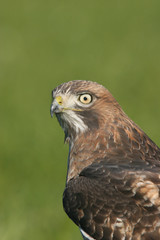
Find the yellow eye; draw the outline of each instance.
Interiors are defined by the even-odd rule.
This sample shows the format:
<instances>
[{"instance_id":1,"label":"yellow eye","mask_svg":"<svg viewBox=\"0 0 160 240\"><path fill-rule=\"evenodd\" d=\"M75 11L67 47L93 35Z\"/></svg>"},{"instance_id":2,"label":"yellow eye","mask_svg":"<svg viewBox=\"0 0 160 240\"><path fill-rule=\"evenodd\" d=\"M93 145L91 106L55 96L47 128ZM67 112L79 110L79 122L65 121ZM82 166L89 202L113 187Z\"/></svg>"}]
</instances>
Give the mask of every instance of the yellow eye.
<instances>
[{"instance_id":1,"label":"yellow eye","mask_svg":"<svg viewBox=\"0 0 160 240\"><path fill-rule=\"evenodd\" d=\"M81 103L82 102L84 104L89 104L92 100L92 96L89 94L82 94L79 99Z\"/></svg>"}]
</instances>

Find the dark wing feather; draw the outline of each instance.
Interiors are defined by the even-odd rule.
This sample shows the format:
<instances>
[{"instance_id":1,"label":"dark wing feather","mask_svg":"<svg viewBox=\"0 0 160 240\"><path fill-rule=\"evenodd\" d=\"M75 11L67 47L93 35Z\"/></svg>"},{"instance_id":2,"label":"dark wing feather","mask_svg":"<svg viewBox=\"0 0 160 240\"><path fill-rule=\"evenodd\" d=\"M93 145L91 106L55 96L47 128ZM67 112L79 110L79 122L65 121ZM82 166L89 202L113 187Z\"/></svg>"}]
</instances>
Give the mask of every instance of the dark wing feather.
<instances>
[{"instance_id":1,"label":"dark wing feather","mask_svg":"<svg viewBox=\"0 0 160 240\"><path fill-rule=\"evenodd\" d=\"M155 240L160 239L159 226L158 222L160 222L160 204L159 189L160 183L159 174L153 169L148 168L144 165L145 170L139 170L138 167L133 168L133 166L122 165L118 166L106 164L106 160L99 163L94 163L83 170L79 176L69 181L64 192L63 200L64 208L69 217L81 228L94 239L99 240L108 240L115 239L113 240L130 239L151 239Z\"/></svg>"}]
</instances>

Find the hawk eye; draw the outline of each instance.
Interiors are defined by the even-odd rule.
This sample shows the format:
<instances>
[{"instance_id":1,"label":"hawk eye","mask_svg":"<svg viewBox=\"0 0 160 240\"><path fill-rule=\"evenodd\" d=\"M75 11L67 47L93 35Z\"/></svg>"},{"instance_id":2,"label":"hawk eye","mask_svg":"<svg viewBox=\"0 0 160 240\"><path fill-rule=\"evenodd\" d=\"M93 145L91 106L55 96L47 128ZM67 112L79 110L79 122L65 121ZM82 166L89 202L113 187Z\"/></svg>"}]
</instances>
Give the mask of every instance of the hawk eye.
<instances>
[{"instance_id":1,"label":"hawk eye","mask_svg":"<svg viewBox=\"0 0 160 240\"><path fill-rule=\"evenodd\" d=\"M80 98L79 99L81 103L86 104L90 104L88 103L92 102L92 96L89 94L84 94L80 95Z\"/></svg>"}]
</instances>

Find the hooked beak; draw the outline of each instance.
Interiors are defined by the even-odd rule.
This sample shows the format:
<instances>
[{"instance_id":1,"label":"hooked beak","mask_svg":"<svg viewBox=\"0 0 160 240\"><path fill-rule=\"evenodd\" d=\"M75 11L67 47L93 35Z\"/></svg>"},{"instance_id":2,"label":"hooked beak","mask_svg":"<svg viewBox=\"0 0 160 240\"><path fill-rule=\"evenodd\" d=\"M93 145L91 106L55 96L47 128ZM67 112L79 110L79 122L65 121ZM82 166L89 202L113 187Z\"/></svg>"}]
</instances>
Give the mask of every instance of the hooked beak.
<instances>
[{"instance_id":1,"label":"hooked beak","mask_svg":"<svg viewBox=\"0 0 160 240\"><path fill-rule=\"evenodd\" d=\"M62 101L60 97L56 97L53 101L51 105L50 110L51 117L53 117L54 113L58 113L62 112L63 108L61 107L62 103Z\"/></svg>"},{"instance_id":2,"label":"hooked beak","mask_svg":"<svg viewBox=\"0 0 160 240\"><path fill-rule=\"evenodd\" d=\"M51 105L50 110L51 117L53 117L54 113L61 113L65 111L66 110L79 111L83 111L80 109L72 108L68 107L64 107L63 102L63 100L61 96L56 96L58 97L55 97Z\"/></svg>"},{"instance_id":3,"label":"hooked beak","mask_svg":"<svg viewBox=\"0 0 160 240\"><path fill-rule=\"evenodd\" d=\"M56 106L52 103L50 109L50 113L52 118L53 116L54 112L55 114L56 109L58 109L58 106Z\"/></svg>"}]
</instances>

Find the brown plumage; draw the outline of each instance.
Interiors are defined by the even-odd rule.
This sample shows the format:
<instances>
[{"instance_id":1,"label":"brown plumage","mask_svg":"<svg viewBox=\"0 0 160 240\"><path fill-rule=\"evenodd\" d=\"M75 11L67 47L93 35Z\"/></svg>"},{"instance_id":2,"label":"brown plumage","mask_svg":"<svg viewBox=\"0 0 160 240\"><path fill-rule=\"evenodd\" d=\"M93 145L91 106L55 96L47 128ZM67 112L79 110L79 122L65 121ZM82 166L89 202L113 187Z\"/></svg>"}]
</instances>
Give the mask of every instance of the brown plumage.
<instances>
[{"instance_id":1,"label":"brown plumage","mask_svg":"<svg viewBox=\"0 0 160 240\"><path fill-rule=\"evenodd\" d=\"M84 239L109 240L160 240L160 150L156 144L124 113L120 106L107 89L100 85L94 82L77 80L62 84L52 91L53 101L51 107L51 115L56 114L57 118L65 133L65 139L69 144L70 147L68 161L68 168L66 185L63 196L63 202L64 208L69 217L80 227Z\"/></svg>"}]
</instances>

